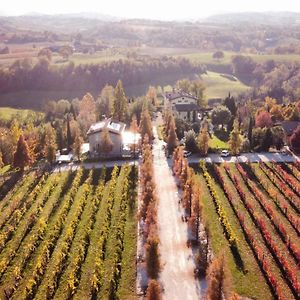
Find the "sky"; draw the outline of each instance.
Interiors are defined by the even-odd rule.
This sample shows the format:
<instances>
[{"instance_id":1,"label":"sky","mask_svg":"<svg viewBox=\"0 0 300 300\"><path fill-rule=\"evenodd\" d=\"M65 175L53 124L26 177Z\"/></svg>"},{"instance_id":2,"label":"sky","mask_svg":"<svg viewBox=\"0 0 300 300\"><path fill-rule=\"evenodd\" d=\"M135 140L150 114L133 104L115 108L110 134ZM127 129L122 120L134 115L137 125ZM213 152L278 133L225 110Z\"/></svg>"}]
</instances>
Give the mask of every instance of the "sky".
<instances>
[{"instance_id":1,"label":"sky","mask_svg":"<svg viewBox=\"0 0 300 300\"><path fill-rule=\"evenodd\" d=\"M1 3L0 10L1 14L10 15L19 15L31 13L58 14L88 12L107 14L112 16L130 18L141 18L166 20L185 19L197 19L209 16L215 14L231 12L262 11L285 11L300 12L300 0L242 0L145 0L80 0L24 0L8 0Z\"/></svg>"}]
</instances>

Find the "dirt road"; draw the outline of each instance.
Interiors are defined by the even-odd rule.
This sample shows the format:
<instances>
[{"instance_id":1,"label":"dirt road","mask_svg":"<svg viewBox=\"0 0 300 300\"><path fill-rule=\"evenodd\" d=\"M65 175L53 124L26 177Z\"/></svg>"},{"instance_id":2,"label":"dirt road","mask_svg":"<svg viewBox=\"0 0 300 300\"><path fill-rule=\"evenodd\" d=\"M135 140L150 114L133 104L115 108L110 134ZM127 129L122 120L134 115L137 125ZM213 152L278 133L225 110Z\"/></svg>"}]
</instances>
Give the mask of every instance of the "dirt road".
<instances>
[{"instance_id":1,"label":"dirt road","mask_svg":"<svg viewBox=\"0 0 300 300\"><path fill-rule=\"evenodd\" d=\"M156 139L153 147L154 163L154 169L157 193L159 199L158 212L158 220L159 228L161 261L163 266L160 276L160 280L163 286L164 291L163 295L163 299L172 300L176 300L201 299L201 289L199 281L194 279L194 270L195 266L191 249L187 247L187 224L182 222L180 210L178 203L179 198L178 191L175 181L162 148L162 142L158 140L156 130L154 129Z\"/></svg>"}]
</instances>

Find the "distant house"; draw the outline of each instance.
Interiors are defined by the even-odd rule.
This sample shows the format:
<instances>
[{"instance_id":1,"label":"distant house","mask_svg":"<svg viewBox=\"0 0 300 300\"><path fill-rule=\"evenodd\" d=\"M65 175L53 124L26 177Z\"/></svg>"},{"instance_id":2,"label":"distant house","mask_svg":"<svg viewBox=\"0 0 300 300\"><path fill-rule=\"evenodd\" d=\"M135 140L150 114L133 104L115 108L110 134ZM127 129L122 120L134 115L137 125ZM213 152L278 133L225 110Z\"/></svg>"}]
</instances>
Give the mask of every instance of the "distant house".
<instances>
[{"instance_id":1,"label":"distant house","mask_svg":"<svg viewBox=\"0 0 300 300\"><path fill-rule=\"evenodd\" d=\"M285 133L285 144L290 144L290 137L291 137L293 133L300 124L300 122L298 121L283 121L282 120L281 125Z\"/></svg>"},{"instance_id":2,"label":"distant house","mask_svg":"<svg viewBox=\"0 0 300 300\"><path fill-rule=\"evenodd\" d=\"M171 107L173 113L179 115L177 116L184 120L191 122L195 122L199 120L198 114L201 110L197 103L197 98L192 95L188 93L186 93L180 90L175 90L175 89L171 92L169 92L165 93L164 98L164 104L165 108L170 107Z\"/></svg>"},{"instance_id":3,"label":"distant house","mask_svg":"<svg viewBox=\"0 0 300 300\"><path fill-rule=\"evenodd\" d=\"M115 122L110 118L94 124L92 124L87 133L89 142L90 155L92 158L101 157L105 155L101 151L102 134L103 130L107 129L111 140L113 144L112 151L104 156L111 158L117 158L122 157L123 146L122 135L127 125L121 122Z\"/></svg>"}]
</instances>

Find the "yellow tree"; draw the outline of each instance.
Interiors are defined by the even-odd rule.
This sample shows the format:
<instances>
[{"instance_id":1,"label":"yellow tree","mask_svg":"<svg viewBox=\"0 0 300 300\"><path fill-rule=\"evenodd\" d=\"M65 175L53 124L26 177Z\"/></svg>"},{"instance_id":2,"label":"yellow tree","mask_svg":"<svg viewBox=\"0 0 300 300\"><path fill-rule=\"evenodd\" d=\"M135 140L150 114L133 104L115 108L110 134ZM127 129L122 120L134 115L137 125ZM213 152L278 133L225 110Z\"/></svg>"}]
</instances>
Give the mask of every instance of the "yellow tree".
<instances>
[{"instance_id":1,"label":"yellow tree","mask_svg":"<svg viewBox=\"0 0 300 300\"><path fill-rule=\"evenodd\" d=\"M103 156L105 157L111 152L113 148L113 144L110 137L109 133L107 129L104 129L102 132L101 136L100 151L104 154Z\"/></svg>"},{"instance_id":2,"label":"yellow tree","mask_svg":"<svg viewBox=\"0 0 300 300\"><path fill-rule=\"evenodd\" d=\"M152 127L151 118L148 109L144 109L141 116L140 127L139 127L142 139L143 141L146 134L148 135L149 141L151 141L153 136Z\"/></svg>"},{"instance_id":3,"label":"yellow tree","mask_svg":"<svg viewBox=\"0 0 300 300\"><path fill-rule=\"evenodd\" d=\"M55 162L57 146L56 139L56 133L54 129L51 125L52 124L47 124L46 127L45 131L44 146L44 153L47 160L50 164L54 163Z\"/></svg>"},{"instance_id":4,"label":"yellow tree","mask_svg":"<svg viewBox=\"0 0 300 300\"><path fill-rule=\"evenodd\" d=\"M83 138L81 136L79 128L77 128L74 133L74 144L73 142L72 147L75 156L80 162L81 151L81 147L83 143Z\"/></svg>"},{"instance_id":5,"label":"yellow tree","mask_svg":"<svg viewBox=\"0 0 300 300\"><path fill-rule=\"evenodd\" d=\"M207 155L209 146L209 139L210 139L208 131L208 126L206 122L202 127L199 134L197 138L197 143L199 151L201 155Z\"/></svg>"},{"instance_id":6,"label":"yellow tree","mask_svg":"<svg viewBox=\"0 0 300 300\"><path fill-rule=\"evenodd\" d=\"M241 147L242 140L241 139L238 122L239 121L235 120L234 123L233 129L230 134L229 144L230 146L230 150L233 156L239 154Z\"/></svg>"},{"instance_id":7,"label":"yellow tree","mask_svg":"<svg viewBox=\"0 0 300 300\"><path fill-rule=\"evenodd\" d=\"M174 150L178 145L179 144L176 132L176 129L174 117L171 114L171 119L170 121L168 134L167 141L167 145L169 153L173 153Z\"/></svg>"}]
</instances>

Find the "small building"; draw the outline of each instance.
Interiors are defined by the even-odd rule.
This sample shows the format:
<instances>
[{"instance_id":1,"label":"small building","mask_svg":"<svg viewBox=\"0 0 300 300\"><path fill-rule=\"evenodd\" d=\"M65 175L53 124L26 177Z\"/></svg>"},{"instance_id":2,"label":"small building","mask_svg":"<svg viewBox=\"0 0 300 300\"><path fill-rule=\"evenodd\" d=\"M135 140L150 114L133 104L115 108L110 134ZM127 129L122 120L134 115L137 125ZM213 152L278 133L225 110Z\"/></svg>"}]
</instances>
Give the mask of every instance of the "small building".
<instances>
[{"instance_id":1,"label":"small building","mask_svg":"<svg viewBox=\"0 0 300 300\"><path fill-rule=\"evenodd\" d=\"M189 122L194 122L198 121L198 117L199 113L201 110L197 103L198 102L196 97L189 93L184 92L180 90L175 90L175 89L171 92L169 92L165 93L164 101L164 105L165 109L169 107L171 107L172 110L174 114L176 114L182 119Z\"/></svg>"},{"instance_id":2,"label":"small building","mask_svg":"<svg viewBox=\"0 0 300 300\"><path fill-rule=\"evenodd\" d=\"M87 133L89 142L90 157L95 158L104 156L110 158L118 158L122 157L123 149L123 140L122 135L125 129L126 125L125 123L113 121L112 118L110 118L91 125ZM112 150L105 156L101 151L102 133L105 128L108 132L111 140L113 144Z\"/></svg>"}]
</instances>

